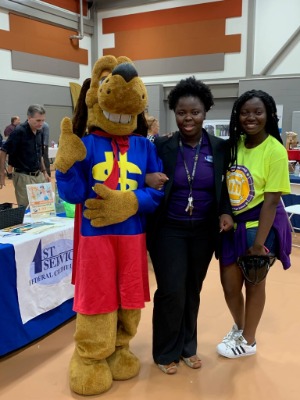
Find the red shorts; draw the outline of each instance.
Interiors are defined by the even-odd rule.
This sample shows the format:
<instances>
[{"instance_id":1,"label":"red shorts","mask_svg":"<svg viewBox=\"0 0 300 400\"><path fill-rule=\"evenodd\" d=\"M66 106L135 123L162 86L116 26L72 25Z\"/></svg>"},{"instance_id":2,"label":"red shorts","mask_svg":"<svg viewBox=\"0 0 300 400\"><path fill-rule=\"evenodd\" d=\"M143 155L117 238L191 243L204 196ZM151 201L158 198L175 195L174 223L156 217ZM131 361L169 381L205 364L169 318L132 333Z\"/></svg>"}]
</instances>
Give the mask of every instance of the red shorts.
<instances>
[{"instance_id":1,"label":"red shorts","mask_svg":"<svg viewBox=\"0 0 300 400\"><path fill-rule=\"evenodd\" d=\"M80 236L78 246L77 258L75 267L76 271L74 305L74 311L84 314L97 314L113 312L120 307L127 309L140 309L144 307L146 301L150 301L148 274L148 263L146 245L145 234L137 234L139 235L119 236L108 235L106 236Z\"/></svg>"}]
</instances>

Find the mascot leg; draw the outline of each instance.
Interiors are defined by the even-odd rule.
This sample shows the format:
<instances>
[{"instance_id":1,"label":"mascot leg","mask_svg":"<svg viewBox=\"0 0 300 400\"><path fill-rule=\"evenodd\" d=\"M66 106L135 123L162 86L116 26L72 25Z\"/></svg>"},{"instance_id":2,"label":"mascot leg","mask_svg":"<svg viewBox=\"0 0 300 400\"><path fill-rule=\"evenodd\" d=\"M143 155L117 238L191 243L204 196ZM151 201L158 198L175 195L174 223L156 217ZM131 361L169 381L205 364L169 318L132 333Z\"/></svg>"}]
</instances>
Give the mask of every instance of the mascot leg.
<instances>
[{"instance_id":1,"label":"mascot leg","mask_svg":"<svg viewBox=\"0 0 300 400\"><path fill-rule=\"evenodd\" d=\"M138 359L129 349L129 342L136 334L138 325L141 317L141 310L139 309L135 310L119 309L118 314L118 324L116 344L116 350L107 360L114 380L126 380L138 375L140 368L140 363Z\"/></svg>"},{"instance_id":2,"label":"mascot leg","mask_svg":"<svg viewBox=\"0 0 300 400\"><path fill-rule=\"evenodd\" d=\"M117 327L117 311L111 313L95 315L89 315L77 314L76 325L76 329L74 337L75 341L75 350L70 363L69 376L70 388L75 392L82 395L93 395L102 393L110 389L112 382L112 375L106 360L115 350L116 335Z\"/></svg>"}]
</instances>

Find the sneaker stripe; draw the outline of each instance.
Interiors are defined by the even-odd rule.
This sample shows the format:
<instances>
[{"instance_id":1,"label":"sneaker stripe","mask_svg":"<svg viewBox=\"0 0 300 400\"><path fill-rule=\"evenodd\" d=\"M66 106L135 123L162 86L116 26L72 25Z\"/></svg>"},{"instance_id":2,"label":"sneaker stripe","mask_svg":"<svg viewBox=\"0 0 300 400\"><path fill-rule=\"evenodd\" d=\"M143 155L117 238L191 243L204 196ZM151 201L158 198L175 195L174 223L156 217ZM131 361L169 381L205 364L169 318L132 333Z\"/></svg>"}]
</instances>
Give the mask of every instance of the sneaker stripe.
<instances>
[{"instance_id":1,"label":"sneaker stripe","mask_svg":"<svg viewBox=\"0 0 300 400\"><path fill-rule=\"evenodd\" d=\"M225 357L232 358L236 358L244 356L251 355L256 353L256 344L255 340L254 343L250 344L247 343L243 336L240 336L240 337L236 339L234 337L231 341L227 342L221 342L217 347L217 352L221 355Z\"/></svg>"},{"instance_id":2,"label":"sneaker stripe","mask_svg":"<svg viewBox=\"0 0 300 400\"><path fill-rule=\"evenodd\" d=\"M245 349L242 345L238 345L240 346L232 347L231 349L234 354L234 355L238 356L236 355L241 355L243 352L245 355L246 351Z\"/></svg>"}]
</instances>

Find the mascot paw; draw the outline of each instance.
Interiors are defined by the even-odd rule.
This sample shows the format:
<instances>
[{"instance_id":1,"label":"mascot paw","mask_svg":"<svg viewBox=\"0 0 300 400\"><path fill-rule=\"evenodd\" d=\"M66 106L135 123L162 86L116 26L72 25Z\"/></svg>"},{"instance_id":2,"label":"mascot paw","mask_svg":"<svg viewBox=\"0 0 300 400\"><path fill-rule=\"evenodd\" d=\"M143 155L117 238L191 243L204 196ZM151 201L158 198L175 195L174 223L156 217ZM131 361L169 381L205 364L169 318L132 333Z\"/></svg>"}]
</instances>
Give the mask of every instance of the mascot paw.
<instances>
[{"instance_id":1,"label":"mascot paw","mask_svg":"<svg viewBox=\"0 0 300 400\"><path fill-rule=\"evenodd\" d=\"M138 201L135 195L132 191L128 191L124 192L116 190L112 190L102 184L95 184L94 191L102 198L96 199L89 199L84 203L87 208L84 212L84 216L91 221L91 225L95 227L101 227L123 222L136 213L138 209Z\"/></svg>"},{"instance_id":2,"label":"mascot paw","mask_svg":"<svg viewBox=\"0 0 300 400\"><path fill-rule=\"evenodd\" d=\"M79 137L72 132L72 123L69 118L65 117L62 121L61 126L61 134L59 140L59 145L57 154L54 165L56 169L64 173L65 173L73 166L75 162L83 160L86 156L86 149L83 143Z\"/></svg>"},{"instance_id":3,"label":"mascot paw","mask_svg":"<svg viewBox=\"0 0 300 400\"><path fill-rule=\"evenodd\" d=\"M138 375L140 368L140 362L138 358L130 351L128 347L117 347L115 352L108 358L107 357L107 362L109 366L114 380L125 380L130 379Z\"/></svg>"},{"instance_id":4,"label":"mascot paw","mask_svg":"<svg viewBox=\"0 0 300 400\"><path fill-rule=\"evenodd\" d=\"M106 360L90 360L81 358L75 350L70 363L69 376L69 381L71 390L81 395L96 395L105 392L111 388L112 384L112 375L109 367Z\"/></svg>"}]
</instances>

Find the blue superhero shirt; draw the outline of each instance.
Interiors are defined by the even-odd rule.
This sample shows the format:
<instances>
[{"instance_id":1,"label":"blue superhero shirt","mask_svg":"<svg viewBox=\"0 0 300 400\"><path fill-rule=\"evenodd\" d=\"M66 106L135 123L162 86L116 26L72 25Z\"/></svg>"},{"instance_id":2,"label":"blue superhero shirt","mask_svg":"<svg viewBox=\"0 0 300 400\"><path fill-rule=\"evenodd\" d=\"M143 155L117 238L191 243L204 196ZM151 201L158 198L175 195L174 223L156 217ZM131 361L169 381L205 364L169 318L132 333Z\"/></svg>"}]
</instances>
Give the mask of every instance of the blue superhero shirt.
<instances>
[{"instance_id":1,"label":"blue superhero shirt","mask_svg":"<svg viewBox=\"0 0 300 400\"><path fill-rule=\"evenodd\" d=\"M145 231L145 214L154 212L163 197L163 191L159 191L146 186L145 183L145 175L149 173L162 171L162 163L157 155L156 148L150 141L143 137L137 136L129 136L129 150L124 154L118 153L119 175L119 181L117 189L122 191L133 190L138 200L139 207L137 213L124 222L111 225L104 227L92 227L89 220L82 216L81 227L81 234L84 236L94 236L110 234L115 235L133 235L141 233ZM84 210L84 203L87 199L96 198L96 194L93 190L94 184L105 182L111 172L113 165L113 152L111 142L112 138L99 136L94 134L90 134L85 137L82 140L87 150L86 158L82 161L74 164L66 174L56 170L56 177L59 195L64 200L73 204L82 204Z\"/></svg>"}]
</instances>

